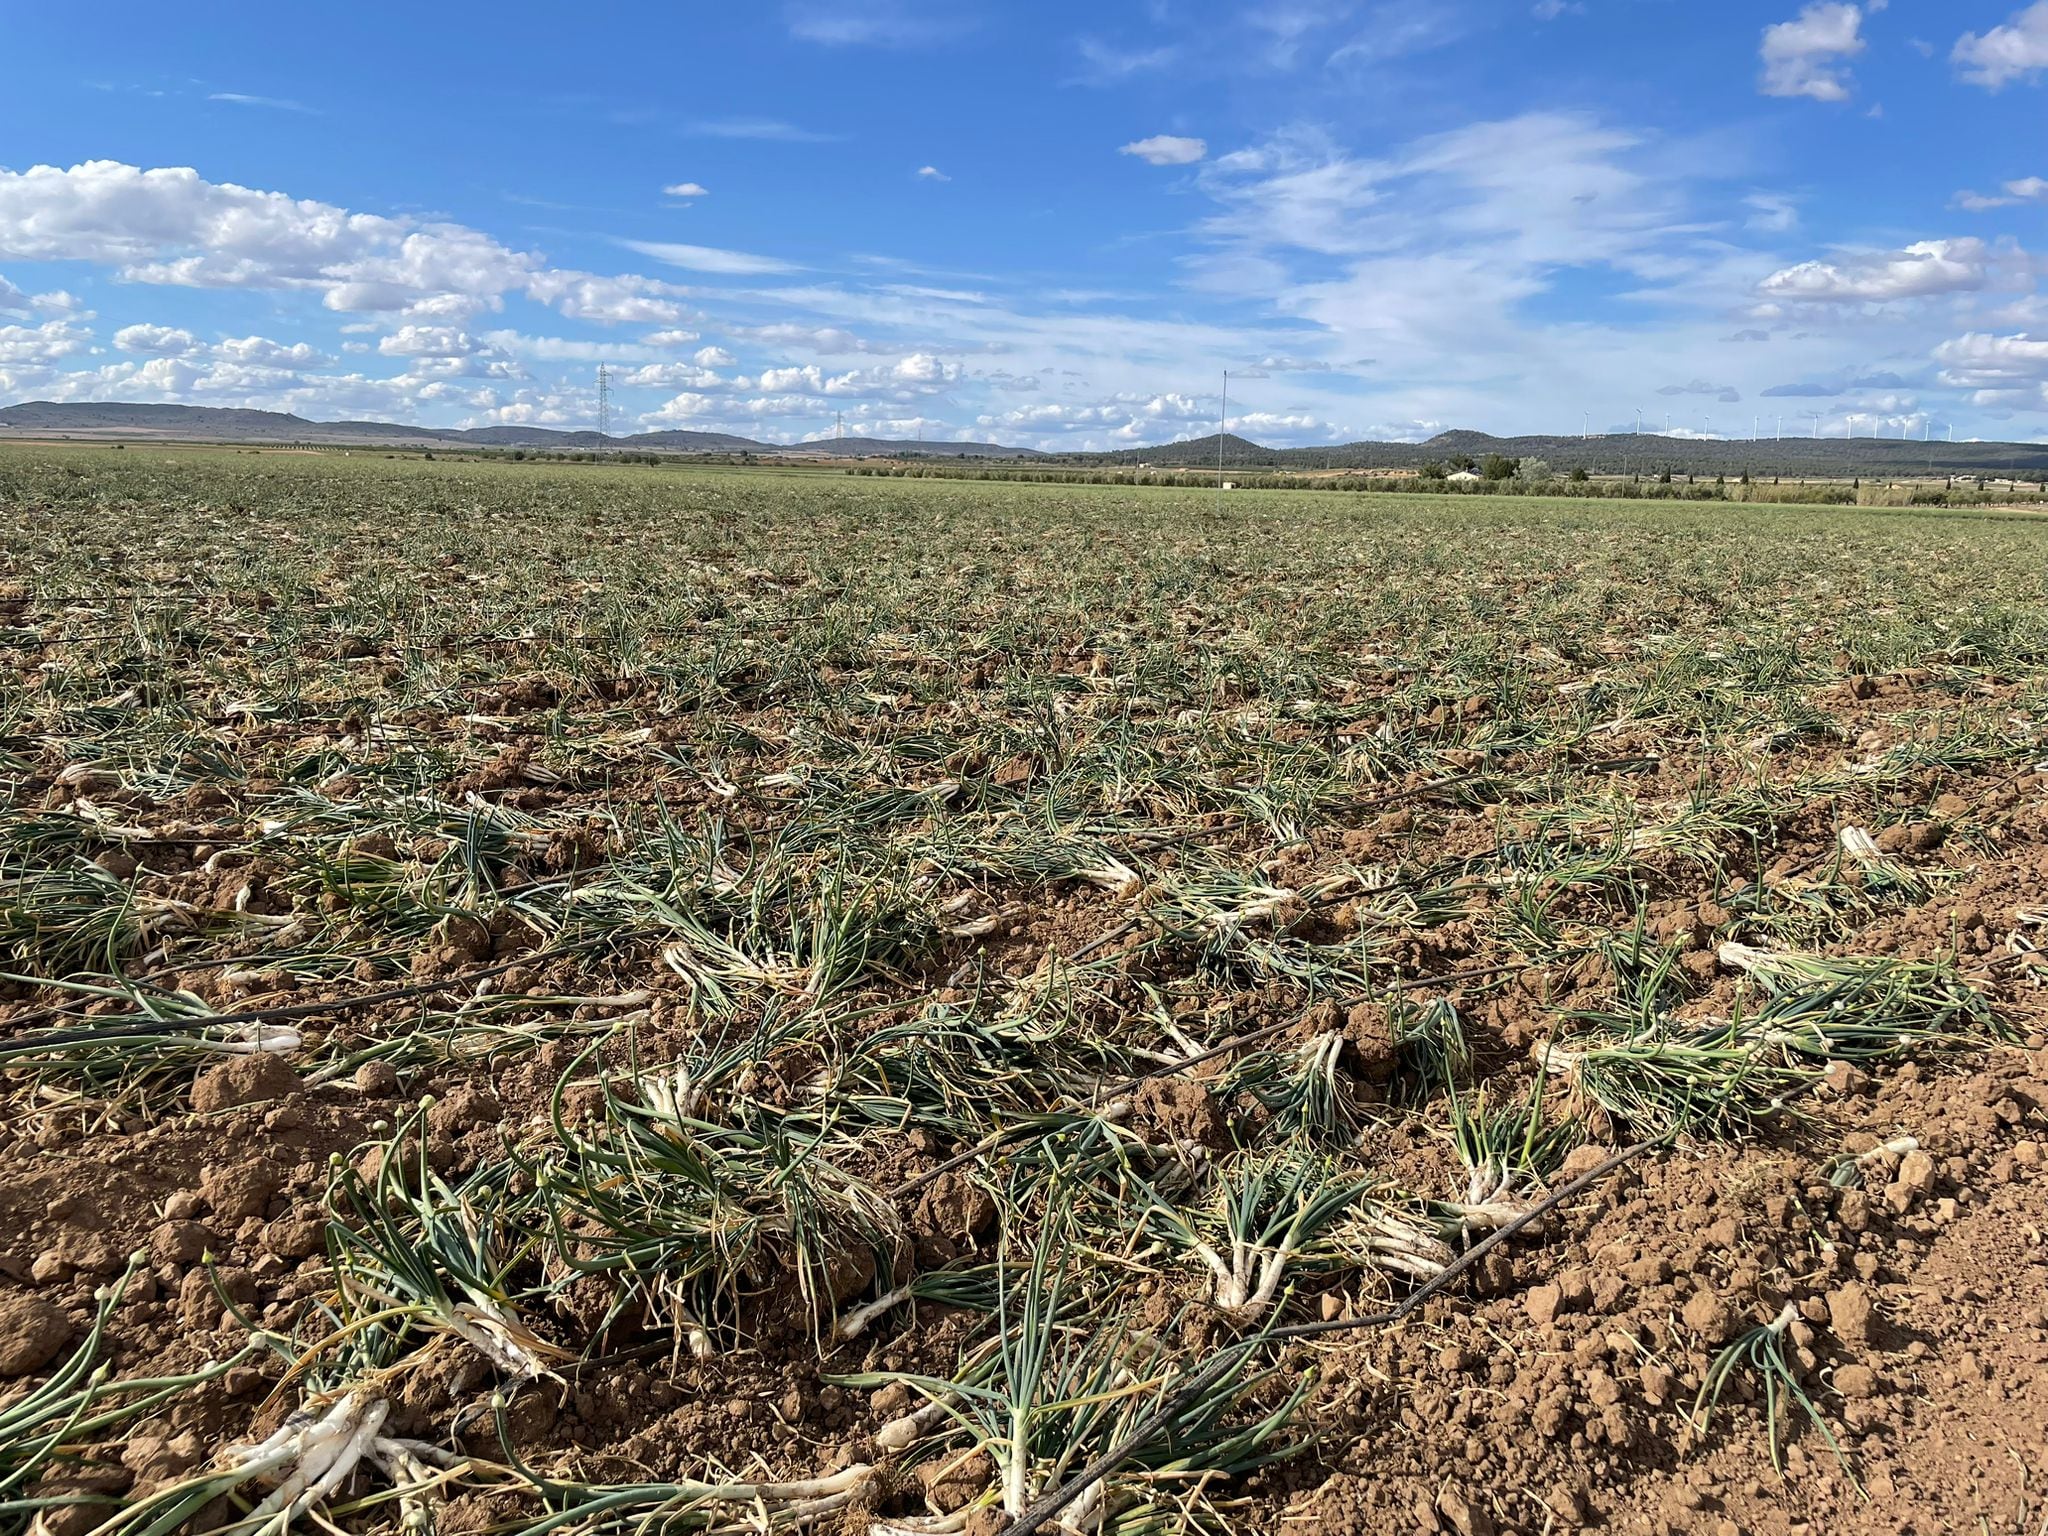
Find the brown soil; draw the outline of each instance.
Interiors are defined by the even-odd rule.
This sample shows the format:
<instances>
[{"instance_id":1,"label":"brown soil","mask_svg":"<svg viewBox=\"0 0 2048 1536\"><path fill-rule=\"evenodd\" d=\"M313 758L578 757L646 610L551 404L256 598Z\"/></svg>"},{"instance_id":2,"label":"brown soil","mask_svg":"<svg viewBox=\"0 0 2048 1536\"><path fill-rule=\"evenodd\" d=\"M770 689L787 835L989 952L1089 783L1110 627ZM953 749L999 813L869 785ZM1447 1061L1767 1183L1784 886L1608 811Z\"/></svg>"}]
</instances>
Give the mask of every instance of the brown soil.
<instances>
[{"instance_id":1,"label":"brown soil","mask_svg":"<svg viewBox=\"0 0 2048 1536\"><path fill-rule=\"evenodd\" d=\"M2040 1218L2048 1188L2048 1052L2009 1052L1973 1076L1901 1075L1852 1086L1795 1145L1663 1159L1626 1171L1558 1220L1548 1238L1488 1267L1473 1299L1434 1303L1402 1329L1338 1346L1319 1362L1328 1382L1317 1408L1326 1438L1313 1467L1287 1469L1283 1527L1325 1530L1843 1532L2034 1531L2043 1517L2035 1471L2048 1451L2048 1268ZM1773 1470L1750 1407L1734 1407L1700 1436L1690 1424L1704 1366L1741 1329L1774 1319L1788 1302L1800 1310L1791 1331L1815 1398L1849 1462L1848 1472L1794 1406L1782 1479ZM1843 1151L1868 1150L1909 1134L1921 1143L1914 1168L1873 1164L1863 1190L1832 1189L1824 1170Z\"/></svg>"},{"instance_id":2,"label":"brown soil","mask_svg":"<svg viewBox=\"0 0 2048 1536\"><path fill-rule=\"evenodd\" d=\"M2021 942L2018 913L2048 904L2048 773L1928 769L1922 781L1804 803L1760 844L1724 839L1712 875L1694 853L1644 855L1628 897L1564 891L1547 915L1570 932L1616 932L1637 915L1676 952L1688 1014L1726 1013L1737 981L1715 958L1748 893L1788 891L1831 858L1851 816L1909 866L1954 877L1937 895L1889 904L1835 950L1953 960L2015 1026L2021 1043L1957 1064L1835 1071L1805 1124L1748 1145L1693 1148L1640 1161L1544 1221L1401 1326L1301 1347L1284 1362L1289 1382L1312 1373L1308 1450L1231 1492L1238 1531L1869 1533L1967 1531L2040 1536L2048 1489L2048 965ZM521 1053L397 1068L380 1060L317 1084L278 1056L241 1057L193 1074L165 1110L31 1105L0 1129L0 1401L34 1380L90 1327L97 1292L144 1255L105 1339L105 1360L122 1376L187 1371L239 1348L252 1328L311 1331L328 1291L324 1192L337 1159L370 1171L390 1130L426 1098L425 1155L450 1178L587 1103L598 1063L575 1064L606 1009L584 1005ZM578 1359L511 1394L512 1446L596 1482L694 1475L707 1459L803 1478L879 1457L874 1432L913 1403L900 1385L871 1394L827 1379L866 1372L948 1374L985 1319L930 1303L898 1308L845 1347L824 1342L789 1280L746 1298L740 1344L696 1360L594 1283L565 1286L535 1326ZM776 807L726 795L658 754L683 732L673 714L607 764L603 794L545 762L554 735L648 723L605 708L633 691L532 675L541 648L513 639L461 707L491 715L380 720L455 741L441 794L550 815L550 835L509 864L504 886L602 866L612 852L599 804L774 831ZM1488 703L1453 695L1421 708L1401 674L1363 669L1356 738L1397 717L1441 734L1441 762L1274 853L1266 829L1224 814L1160 812L1180 837L1296 888L1349 866L1484 858L1544 830L1476 780L1557 768L1516 747L1480 751ZM187 961L164 979L222 1007L313 1007L296 1025L325 1051L372 1049L418 1013L419 999L345 1010L339 1002L413 980L489 978L502 996L652 994L631 1047L644 1064L667 1062L693 1041L683 982L654 955L547 957L518 922L449 919L409 952L352 954L328 977L246 974ZM975 891L957 933L900 975L903 1001L869 1021L877 1029L1088 949L1119 958L1104 1010L1148 1008L1142 989L1188 972L1189 957L1144 945L1141 897L1080 882L1051 886ZM1474 895L1456 917L1402 936L1386 966L1416 1001L1454 1000L1470 1031L1476 1075L1518 1093L1567 1009L1602 1006L1616 980L1599 953L1537 961L1500 938L1500 895ZM291 913L284 872L236 850L284 788L261 778L156 803L115 776L66 780L53 752L18 777L15 804L64 810L87 798L163 838L107 873L214 915ZM1267 1027L1344 1040L1339 1062L1374 1169L1399 1188L1442 1194L1462 1182L1445 1140L1416 1114L1392 1008L1351 998L1306 1007L1286 988L1249 986L1171 1002L1174 1021L1211 1042ZM1729 761L1632 731L1581 746L1640 805L1862 757L1958 702L1941 678L1914 670L1844 677L1811 694L1845 734ZM132 1497L276 1426L297 1401L281 1360L265 1355L176 1402L79 1488ZM992 1251L996 1208L975 1166L947 1174L900 1200L901 1251L834 1254L824 1288L851 1304L894 1277ZM1733 1390L1704 1432L1692 1409L1717 1350L1790 1307L1789 1347L1847 1467L1794 1404L1781 1414L1780 1475L1759 1404ZM1192 1160L1225 1147L1254 1114L1215 1089L1222 1061L1133 1092L1130 1131ZM439 1441L461 1412L463 1444L496 1459L486 1377L453 1356L403 1384L391 1429ZM724 771L762 777L803 759L753 666L707 683L699 708L746 738ZM919 1466L845 1518L957 1507L988 1475L974 1460ZM858 1172L883 1189L915 1181L961 1149L919 1127L865 1135ZM234 739L255 760L312 758L351 734L346 719L323 728L254 723ZM1370 901L1354 890L1277 912L1275 923L1332 943L1358 932ZM535 1518L532 1504L468 1493L440 1512L442 1530L479 1533ZM1324 1318L1362 1314L1388 1299L1384 1282L1339 1274L1302 1299ZM1200 1292L1190 1275L1135 1281L1131 1316L1161 1328ZM0 1038L47 1021L67 999L19 985L0 995ZM757 1062L755 1093L797 1092L820 1064L796 1049ZM1024 754L956 769L1004 791L1031 784L1046 766ZM363 840L360 855L430 861L450 851L435 839L409 849ZM1868 1157L1857 1188L1830 1182L1841 1164L1909 1137L1916 1148ZM345 639L333 658L378 677L375 646ZM2021 709L2016 693L1990 685L1972 708ZM59 1513L43 1536L84 1536L89 1520ZM468 580L452 554L424 582ZM1093 675L1078 645L1069 676ZM985 661L960 686L990 684Z\"/></svg>"}]
</instances>

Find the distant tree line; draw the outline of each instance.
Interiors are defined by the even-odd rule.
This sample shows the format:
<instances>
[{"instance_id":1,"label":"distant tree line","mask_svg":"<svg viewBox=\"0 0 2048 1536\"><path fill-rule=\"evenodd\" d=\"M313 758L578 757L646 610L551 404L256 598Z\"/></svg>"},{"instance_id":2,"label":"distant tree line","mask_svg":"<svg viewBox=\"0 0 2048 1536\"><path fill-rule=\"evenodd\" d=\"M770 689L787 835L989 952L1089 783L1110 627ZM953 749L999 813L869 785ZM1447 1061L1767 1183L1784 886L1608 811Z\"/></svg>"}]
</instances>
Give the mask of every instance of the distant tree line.
<instances>
[{"instance_id":1,"label":"distant tree line","mask_svg":"<svg viewBox=\"0 0 2048 1536\"><path fill-rule=\"evenodd\" d=\"M1663 469L1652 475L1596 480L1580 466L1560 480L1543 460L1495 455L1484 462L1458 456L1426 467L1418 477L1319 476L1233 473L1233 489L1456 495L1527 495L1622 500L1755 502L1810 505L1929 507L2048 502L2041 491L2002 491L1970 482L1945 486L1848 483L1787 484L1775 479L1767 483L1744 474L1732 482L1720 475L1709 481ZM858 477L936 479L995 482L1207 489L1215 482L1196 474L1146 470L1124 472L1044 466L1024 468L872 464L846 467L844 474ZM1476 483L1450 480L1461 468L1482 476Z\"/></svg>"}]
</instances>

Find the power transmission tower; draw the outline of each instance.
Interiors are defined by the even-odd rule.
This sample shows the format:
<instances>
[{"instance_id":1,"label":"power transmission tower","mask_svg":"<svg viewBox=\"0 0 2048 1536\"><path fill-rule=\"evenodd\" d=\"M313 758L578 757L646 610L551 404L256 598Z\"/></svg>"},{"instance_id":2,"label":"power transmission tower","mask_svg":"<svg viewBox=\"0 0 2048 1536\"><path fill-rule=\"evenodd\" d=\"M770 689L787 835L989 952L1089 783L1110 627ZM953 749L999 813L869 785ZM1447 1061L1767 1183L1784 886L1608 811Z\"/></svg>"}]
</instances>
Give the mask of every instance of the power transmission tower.
<instances>
[{"instance_id":1,"label":"power transmission tower","mask_svg":"<svg viewBox=\"0 0 2048 1536\"><path fill-rule=\"evenodd\" d=\"M611 413L609 372L606 365L600 364L597 371L597 432L601 438L609 437Z\"/></svg>"},{"instance_id":2,"label":"power transmission tower","mask_svg":"<svg viewBox=\"0 0 2048 1536\"><path fill-rule=\"evenodd\" d=\"M1228 413L1228 369L1223 371L1222 395L1219 422L1217 462L1217 505L1220 513L1225 483L1224 452L1227 435Z\"/></svg>"}]
</instances>

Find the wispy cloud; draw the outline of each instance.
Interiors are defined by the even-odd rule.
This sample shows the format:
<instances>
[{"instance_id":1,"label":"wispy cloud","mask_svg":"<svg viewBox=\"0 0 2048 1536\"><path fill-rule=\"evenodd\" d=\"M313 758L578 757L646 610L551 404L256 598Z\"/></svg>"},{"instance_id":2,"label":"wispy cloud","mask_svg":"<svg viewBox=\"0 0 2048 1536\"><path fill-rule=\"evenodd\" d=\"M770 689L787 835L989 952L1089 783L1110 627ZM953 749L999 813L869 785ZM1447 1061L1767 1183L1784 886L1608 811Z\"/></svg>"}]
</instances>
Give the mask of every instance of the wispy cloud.
<instances>
[{"instance_id":1,"label":"wispy cloud","mask_svg":"<svg viewBox=\"0 0 2048 1536\"><path fill-rule=\"evenodd\" d=\"M1076 40L1075 47L1082 61L1083 69L1072 83L1095 85L1108 85L1166 68L1179 58L1179 50L1174 46L1122 47L1091 36L1083 36Z\"/></svg>"},{"instance_id":2,"label":"wispy cloud","mask_svg":"<svg viewBox=\"0 0 2048 1536\"><path fill-rule=\"evenodd\" d=\"M928 164L916 171L915 175L917 179L929 182L949 182L952 178L934 166Z\"/></svg>"},{"instance_id":3,"label":"wispy cloud","mask_svg":"<svg viewBox=\"0 0 2048 1536\"><path fill-rule=\"evenodd\" d=\"M1684 384L1675 384L1663 386L1656 391L1659 395L1673 398L1692 395L1711 397L1723 403L1739 403L1743 397L1740 391L1731 386L1696 378Z\"/></svg>"},{"instance_id":4,"label":"wispy cloud","mask_svg":"<svg viewBox=\"0 0 2048 1536\"><path fill-rule=\"evenodd\" d=\"M1794 229L1799 223L1798 200L1788 194L1761 192L1747 196L1744 200L1745 206L1751 210L1746 223L1750 229L1771 233L1782 233Z\"/></svg>"},{"instance_id":5,"label":"wispy cloud","mask_svg":"<svg viewBox=\"0 0 2048 1536\"><path fill-rule=\"evenodd\" d=\"M1348 41L1334 51L1329 61L1332 66L1374 65L1449 45L1466 36L1473 24L1458 6L1438 0L1384 0L1368 9Z\"/></svg>"},{"instance_id":6,"label":"wispy cloud","mask_svg":"<svg viewBox=\"0 0 2048 1536\"><path fill-rule=\"evenodd\" d=\"M690 200L704 197L709 195L708 189L701 184L693 181L687 181L667 185L662 189L665 196L675 199Z\"/></svg>"},{"instance_id":7,"label":"wispy cloud","mask_svg":"<svg viewBox=\"0 0 2048 1536\"><path fill-rule=\"evenodd\" d=\"M207 100L228 104L312 115L318 115L318 109L292 99L281 98L236 92L215 92L208 95Z\"/></svg>"},{"instance_id":8,"label":"wispy cloud","mask_svg":"<svg viewBox=\"0 0 2048 1536\"><path fill-rule=\"evenodd\" d=\"M743 276L785 274L803 270L794 264L775 258L748 253L690 244L628 240L619 240L620 246L665 264L687 270L710 274Z\"/></svg>"},{"instance_id":9,"label":"wispy cloud","mask_svg":"<svg viewBox=\"0 0 2048 1536\"><path fill-rule=\"evenodd\" d=\"M924 47L955 39L973 29L979 19L964 6L932 0L864 0L852 5L833 0L789 0L783 10L791 35L802 41L828 46Z\"/></svg>"},{"instance_id":10,"label":"wispy cloud","mask_svg":"<svg viewBox=\"0 0 2048 1536\"><path fill-rule=\"evenodd\" d=\"M687 126L685 132L692 136L722 139L793 143L822 143L839 141L843 135L815 131L778 119L754 117L735 117L694 121Z\"/></svg>"}]
</instances>

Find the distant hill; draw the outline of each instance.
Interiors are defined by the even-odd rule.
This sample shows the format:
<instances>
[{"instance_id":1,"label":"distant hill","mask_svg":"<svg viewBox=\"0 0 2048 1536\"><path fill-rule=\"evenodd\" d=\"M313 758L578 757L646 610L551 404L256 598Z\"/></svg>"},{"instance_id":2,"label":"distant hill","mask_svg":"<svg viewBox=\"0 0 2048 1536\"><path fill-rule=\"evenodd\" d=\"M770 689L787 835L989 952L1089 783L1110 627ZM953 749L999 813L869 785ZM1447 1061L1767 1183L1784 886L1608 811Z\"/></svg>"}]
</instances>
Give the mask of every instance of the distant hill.
<instances>
[{"instance_id":1,"label":"distant hill","mask_svg":"<svg viewBox=\"0 0 2048 1536\"><path fill-rule=\"evenodd\" d=\"M1035 458L1044 456L1037 450L1009 447L988 443L927 440L909 441L851 437L843 439L821 439L779 450L783 452L812 454L831 457L898 456L907 454L931 457Z\"/></svg>"},{"instance_id":2,"label":"distant hill","mask_svg":"<svg viewBox=\"0 0 2048 1536\"><path fill-rule=\"evenodd\" d=\"M291 414L256 410L112 402L98 403L58 403L37 401L0 409L0 426L23 431L112 432L167 432L183 428L220 434L234 433L266 438L292 433L309 433L324 430L320 425ZM349 424L391 433L406 431L379 423Z\"/></svg>"},{"instance_id":3,"label":"distant hill","mask_svg":"<svg viewBox=\"0 0 2048 1536\"><path fill-rule=\"evenodd\" d=\"M1231 435L1223 441L1226 468L1335 469L1405 469L1464 456L1482 461L1490 454L1543 460L1560 473L1583 467L1593 474L1672 473L1737 477L1741 474L1846 478L1855 476L1972 475L2036 477L2048 473L2048 443L1933 442L1793 437L1757 441L1677 438L1651 434L1498 438L1479 432L1454 429L1420 443L1357 442L1329 447L1274 449ZM1219 443L1213 434L1205 438L1103 454L1062 456L1067 460L1093 464L1215 467Z\"/></svg>"},{"instance_id":4,"label":"distant hill","mask_svg":"<svg viewBox=\"0 0 2048 1536\"><path fill-rule=\"evenodd\" d=\"M1036 451L983 443L893 441L867 438L827 439L793 445L777 445L724 433L672 429L618 437L524 425L461 429L421 427L374 421L315 422L292 414L256 410L117 402L87 403L28 402L0 409L0 433L148 438L253 443L460 445L567 452L602 450L681 453L750 453L760 456L793 455L832 457L893 456L1022 458L1039 456Z\"/></svg>"},{"instance_id":5,"label":"distant hill","mask_svg":"<svg viewBox=\"0 0 2048 1536\"><path fill-rule=\"evenodd\" d=\"M1040 459L1094 465L1214 468L1219 457L1217 436L1106 453L1053 455L990 443L844 438L780 446L726 433L673 430L618 436L531 426L449 429L370 421L317 422L280 412L158 404L30 402L0 409L0 433L255 443L450 445L569 452L597 450L770 456ZM1600 474L1656 473L1830 478L1983 474L2000 478L2048 476L2048 444L1979 442L1949 444L1862 438L1707 440L1629 434L1498 438L1476 431L1453 430L1420 443L1364 441L1329 447L1275 449L1232 434L1222 439L1223 463L1233 469L1410 469L1463 456L1482 461L1490 454L1546 460L1560 474L1579 468Z\"/></svg>"}]
</instances>

